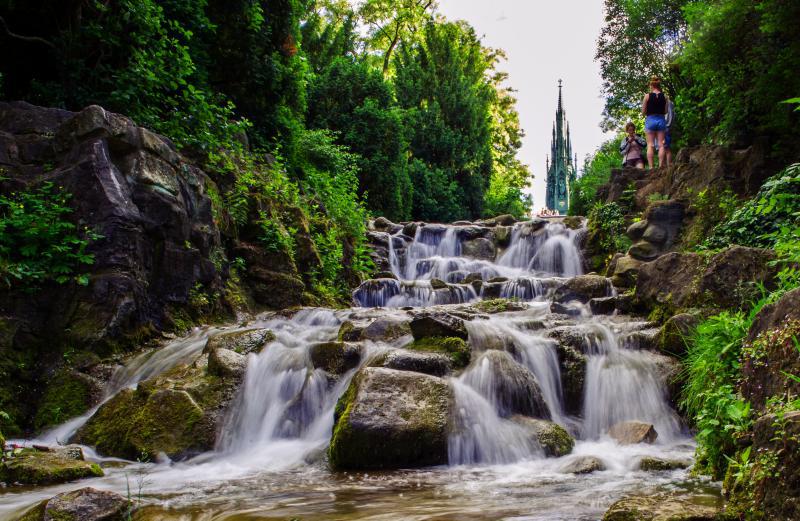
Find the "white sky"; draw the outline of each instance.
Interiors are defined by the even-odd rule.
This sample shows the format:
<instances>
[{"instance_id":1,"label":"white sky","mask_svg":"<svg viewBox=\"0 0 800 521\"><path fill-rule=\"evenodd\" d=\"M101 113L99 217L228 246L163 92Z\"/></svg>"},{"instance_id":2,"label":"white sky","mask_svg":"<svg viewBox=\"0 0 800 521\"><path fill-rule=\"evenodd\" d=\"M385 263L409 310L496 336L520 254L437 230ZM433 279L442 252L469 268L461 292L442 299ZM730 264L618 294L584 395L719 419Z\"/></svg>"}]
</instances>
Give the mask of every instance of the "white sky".
<instances>
[{"instance_id":1,"label":"white sky","mask_svg":"<svg viewBox=\"0 0 800 521\"><path fill-rule=\"evenodd\" d=\"M535 211L544 206L546 179L545 158L550 149L552 127L557 103L558 79L563 79L563 102L570 128L574 152L579 155L579 166L582 166L585 155L594 151L609 135L604 135L599 126L603 105L600 95L601 82L598 65L594 60L596 41L603 22L603 0L440 0L439 12L451 20L462 19L470 23L483 38L485 46L504 48L509 59L498 68L509 73L509 85L516 89L521 125L527 133L519 157L529 165L534 176L532 187Z\"/></svg>"}]
</instances>

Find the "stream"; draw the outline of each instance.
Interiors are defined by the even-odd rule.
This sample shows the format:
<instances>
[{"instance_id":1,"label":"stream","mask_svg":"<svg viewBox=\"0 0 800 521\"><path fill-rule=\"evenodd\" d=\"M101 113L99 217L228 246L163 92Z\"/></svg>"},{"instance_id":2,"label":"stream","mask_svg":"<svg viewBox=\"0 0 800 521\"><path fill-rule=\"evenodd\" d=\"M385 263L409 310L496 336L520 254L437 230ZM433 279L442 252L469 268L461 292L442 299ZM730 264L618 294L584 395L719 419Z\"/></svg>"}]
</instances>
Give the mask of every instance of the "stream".
<instances>
[{"instance_id":1,"label":"stream","mask_svg":"<svg viewBox=\"0 0 800 521\"><path fill-rule=\"evenodd\" d=\"M184 461L130 462L103 457L87 446L83 451L88 459L100 462L107 476L49 487L0 489L0 519L15 519L33 504L61 492L89 486L128 495L144 505L133 517L142 520L510 520L599 520L612 502L624 496L665 491L688 491L711 503L719 502L718 486L685 470L648 472L637 469L642 456L691 462L695 442L670 404L663 375L664 357L640 346L637 339L653 328L645 320L617 314L593 315L588 305L566 302L562 313L551 312L552 291L570 278L584 274L578 242L583 230L569 230L556 219L538 230L523 222L514 226L507 246L493 258L479 258L466 252L462 227L447 225L419 226L413 238L385 231L393 277L367 281L353 292L355 307L346 310L304 309L292 314L266 313L243 325L196 328L191 334L129 361L107 384L105 399L171 368L200 357L208 339L220 333L255 327L272 329L276 337L259 354L250 354L244 381L227 414L215 450ZM468 367L446 378L454 394L457 427L448 437L448 465L427 468L376 472L331 472L324 455L333 429L335 404L359 368L352 369L332 384L321 370L309 370L309 346L335 339L344 321L367 321L379 318L407 319L421 308L458 312L489 296L519 300L521 309L489 315L465 322L473 357ZM540 413L568 430L577 440L573 452L563 457L548 457L507 415L508 397L498 392L497 360L518 365L533 374L541 390ZM585 379L579 403L572 403L562 382L557 332L579 336L586 359ZM651 423L659 435L654 444L620 445L607 435L612 426L627 419ZM11 440L19 444L55 443L69 438L98 408L31 440ZM365 341L360 368L413 340L409 334L391 341ZM565 473L563 467L581 456L599 457L606 469L586 474ZM466 281L477 273L484 282L479 287ZM609 283L607 296L615 294Z\"/></svg>"}]
</instances>

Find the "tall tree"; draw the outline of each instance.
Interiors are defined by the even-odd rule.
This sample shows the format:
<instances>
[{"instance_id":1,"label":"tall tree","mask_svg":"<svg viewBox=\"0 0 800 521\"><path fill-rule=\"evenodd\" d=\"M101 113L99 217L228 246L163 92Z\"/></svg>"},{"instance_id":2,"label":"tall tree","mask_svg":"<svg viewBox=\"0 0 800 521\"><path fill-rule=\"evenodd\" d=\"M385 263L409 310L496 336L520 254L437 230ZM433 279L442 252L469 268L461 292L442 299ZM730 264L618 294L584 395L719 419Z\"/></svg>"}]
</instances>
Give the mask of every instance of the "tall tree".
<instances>
[{"instance_id":1,"label":"tall tree","mask_svg":"<svg viewBox=\"0 0 800 521\"><path fill-rule=\"evenodd\" d=\"M473 29L465 23L431 23L426 24L421 41L402 45L396 60L396 87L398 102L407 112L411 156L421 162L412 169L419 178L423 173L422 164L430 168L430 174L424 183L445 184L440 188L455 197L459 203L449 218L479 217L482 213L483 197L492 173L492 146L491 110L495 94L491 76L491 62ZM417 189L414 193L414 210L416 218L426 218L424 209L432 206L427 200L436 190L427 191Z\"/></svg>"},{"instance_id":2,"label":"tall tree","mask_svg":"<svg viewBox=\"0 0 800 521\"><path fill-rule=\"evenodd\" d=\"M401 42L409 42L414 34L432 19L432 14L437 6L437 0L364 0L359 7L358 13L363 23L367 26L368 34L368 50L381 53L383 58L382 67L384 75L388 73L394 51Z\"/></svg>"}]
</instances>

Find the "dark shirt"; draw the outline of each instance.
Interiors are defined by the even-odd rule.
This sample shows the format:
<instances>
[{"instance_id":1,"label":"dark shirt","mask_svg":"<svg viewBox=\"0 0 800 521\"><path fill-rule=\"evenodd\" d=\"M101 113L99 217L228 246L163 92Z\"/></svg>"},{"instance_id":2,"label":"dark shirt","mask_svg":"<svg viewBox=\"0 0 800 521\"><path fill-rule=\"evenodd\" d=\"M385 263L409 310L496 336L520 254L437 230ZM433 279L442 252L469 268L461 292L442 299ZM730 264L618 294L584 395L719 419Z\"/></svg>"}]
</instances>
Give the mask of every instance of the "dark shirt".
<instances>
[{"instance_id":1,"label":"dark shirt","mask_svg":"<svg viewBox=\"0 0 800 521\"><path fill-rule=\"evenodd\" d=\"M666 114L666 96L662 93L654 93L650 92L648 100L646 110L646 116L655 115L662 115Z\"/></svg>"}]
</instances>

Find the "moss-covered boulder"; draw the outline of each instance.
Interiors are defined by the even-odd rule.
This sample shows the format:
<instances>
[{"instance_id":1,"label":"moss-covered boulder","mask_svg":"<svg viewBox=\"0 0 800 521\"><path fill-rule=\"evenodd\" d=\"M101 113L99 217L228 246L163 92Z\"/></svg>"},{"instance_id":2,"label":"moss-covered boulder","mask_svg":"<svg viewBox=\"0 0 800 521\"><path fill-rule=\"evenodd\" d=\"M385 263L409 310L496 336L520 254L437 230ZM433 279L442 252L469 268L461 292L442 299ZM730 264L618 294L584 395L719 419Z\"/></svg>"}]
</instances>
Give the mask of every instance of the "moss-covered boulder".
<instances>
[{"instance_id":1,"label":"moss-covered boulder","mask_svg":"<svg viewBox=\"0 0 800 521\"><path fill-rule=\"evenodd\" d=\"M332 375L341 375L357 367L361 360L362 350L362 346L357 344L342 342L325 342L312 345L309 351L312 364L314 368L323 370Z\"/></svg>"},{"instance_id":2,"label":"moss-covered boulder","mask_svg":"<svg viewBox=\"0 0 800 521\"><path fill-rule=\"evenodd\" d=\"M104 475L102 469L95 463L85 461L80 447L74 446L68 446L44 450L29 448L14 451L0 463L0 481L9 484L18 483L28 485L47 485L67 482L90 477L99 477Z\"/></svg>"},{"instance_id":3,"label":"moss-covered boulder","mask_svg":"<svg viewBox=\"0 0 800 521\"><path fill-rule=\"evenodd\" d=\"M50 379L37 411L34 421L34 427L38 430L63 423L69 419L80 415L84 413L95 404L102 387L99 381L85 374L75 371L64 369Z\"/></svg>"},{"instance_id":4,"label":"moss-covered boulder","mask_svg":"<svg viewBox=\"0 0 800 521\"><path fill-rule=\"evenodd\" d=\"M662 353L674 356L681 356L686 353L688 341L700 321L700 315L696 313L681 313L670 318L665 322L660 331L656 340L657 347Z\"/></svg>"},{"instance_id":5,"label":"moss-covered boulder","mask_svg":"<svg viewBox=\"0 0 800 521\"><path fill-rule=\"evenodd\" d=\"M208 372L210 375L217 376L224 378L240 378L244 376L247 366L247 360L246 356L229 349L212 349L208 356Z\"/></svg>"},{"instance_id":6,"label":"moss-covered boulder","mask_svg":"<svg viewBox=\"0 0 800 521\"><path fill-rule=\"evenodd\" d=\"M558 457L564 456L572 452L575 442L573 438L564 428L552 421L538 419L517 415L510 419L524 428L542 449L547 456Z\"/></svg>"},{"instance_id":7,"label":"moss-covered boulder","mask_svg":"<svg viewBox=\"0 0 800 521\"><path fill-rule=\"evenodd\" d=\"M559 363L565 411L569 414L577 415L582 412L585 378L586 380L587 357L577 349L569 345L559 343L556 347L556 351Z\"/></svg>"},{"instance_id":8,"label":"moss-covered boulder","mask_svg":"<svg viewBox=\"0 0 800 521\"><path fill-rule=\"evenodd\" d=\"M427 337L415 341L404 347L409 350L432 353L440 353L447 354L450 358L454 368L461 368L465 367L469 364L471 356L471 352L467 343L462 338L434 337Z\"/></svg>"},{"instance_id":9,"label":"moss-covered boulder","mask_svg":"<svg viewBox=\"0 0 800 521\"><path fill-rule=\"evenodd\" d=\"M483 300L473 305L475 309L483 313L493 314L498 313L523 310L527 308L525 304L521 302L503 298L499 298L495 299Z\"/></svg>"},{"instance_id":10,"label":"moss-covered boulder","mask_svg":"<svg viewBox=\"0 0 800 521\"><path fill-rule=\"evenodd\" d=\"M74 441L83 444L93 446L102 454L130 459L153 459L161 452L173 459L180 459L210 450L214 447L218 427L223 418L227 406L233 398L241 379L232 375L225 378L208 373L208 355L202 355L192 364L178 366L163 374L143 382L135 389L125 389L104 404L75 435Z\"/></svg>"},{"instance_id":11,"label":"moss-covered boulder","mask_svg":"<svg viewBox=\"0 0 800 521\"><path fill-rule=\"evenodd\" d=\"M638 466L640 470L647 471L667 471L681 469L685 469L692 465L690 461L682 460L666 459L648 456L646 456L641 458Z\"/></svg>"},{"instance_id":12,"label":"moss-covered boulder","mask_svg":"<svg viewBox=\"0 0 800 521\"><path fill-rule=\"evenodd\" d=\"M48 500L42 502L25 513L19 521L123 521L129 518L129 514L133 507L129 500L117 493L87 487L81 489L62 493Z\"/></svg>"},{"instance_id":13,"label":"moss-covered boulder","mask_svg":"<svg viewBox=\"0 0 800 521\"><path fill-rule=\"evenodd\" d=\"M224 332L214 336L209 339L203 351L207 353L215 349L226 349L244 355L254 352L260 352L265 345L275 339L274 333L270 329L256 328L240 330L229 332Z\"/></svg>"},{"instance_id":14,"label":"moss-covered boulder","mask_svg":"<svg viewBox=\"0 0 800 521\"><path fill-rule=\"evenodd\" d=\"M648 496L641 496L625 498L614 503L604 515L601 521L714 521L724 519L720 515L721 507L719 498L712 496L675 496L663 494Z\"/></svg>"},{"instance_id":15,"label":"moss-covered boulder","mask_svg":"<svg viewBox=\"0 0 800 521\"><path fill-rule=\"evenodd\" d=\"M580 216L567 216L563 218L563 224L568 228L573 230L577 230L582 227L584 218Z\"/></svg>"},{"instance_id":16,"label":"moss-covered boulder","mask_svg":"<svg viewBox=\"0 0 800 521\"><path fill-rule=\"evenodd\" d=\"M334 469L391 469L420 467L447 463L447 447L448 427L453 401L452 391L445 380L425 374L372 367L368 367L358 373L336 407L334 428L329 450L329 462Z\"/></svg>"}]
</instances>

